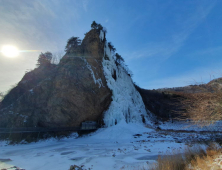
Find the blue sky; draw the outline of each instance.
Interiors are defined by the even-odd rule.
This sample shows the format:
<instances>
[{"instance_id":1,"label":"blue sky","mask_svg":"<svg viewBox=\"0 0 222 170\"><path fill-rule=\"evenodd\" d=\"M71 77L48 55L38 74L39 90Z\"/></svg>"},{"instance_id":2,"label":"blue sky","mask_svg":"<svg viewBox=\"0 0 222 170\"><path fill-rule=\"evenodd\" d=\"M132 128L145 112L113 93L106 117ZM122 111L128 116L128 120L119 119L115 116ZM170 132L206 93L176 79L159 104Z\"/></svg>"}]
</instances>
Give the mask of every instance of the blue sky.
<instances>
[{"instance_id":1,"label":"blue sky","mask_svg":"<svg viewBox=\"0 0 222 170\"><path fill-rule=\"evenodd\" d=\"M24 74L26 70L35 68L36 61L40 52L50 51L53 53L63 52L68 38L72 36L84 37L84 33L88 31L93 20L103 25L108 31L107 37L113 44L119 54L121 54L127 64L134 74L133 81L143 88L149 89L158 88L183 86L196 83L207 82L214 78L222 76L222 1L210 0L108 0L12 0L0 0L0 47L6 44L11 44L16 46L21 50L40 50L37 52L21 53L17 58L8 58L0 54L0 91L5 91L20 80Z\"/></svg>"}]
</instances>

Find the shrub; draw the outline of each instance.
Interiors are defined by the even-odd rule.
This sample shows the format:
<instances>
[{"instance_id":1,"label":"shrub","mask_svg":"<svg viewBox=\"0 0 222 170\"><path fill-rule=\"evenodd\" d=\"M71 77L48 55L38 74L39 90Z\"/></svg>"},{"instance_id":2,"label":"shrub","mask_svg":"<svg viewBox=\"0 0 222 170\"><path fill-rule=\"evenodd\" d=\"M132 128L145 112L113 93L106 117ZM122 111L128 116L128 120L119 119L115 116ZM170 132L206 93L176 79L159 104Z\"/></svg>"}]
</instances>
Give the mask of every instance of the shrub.
<instances>
[{"instance_id":1,"label":"shrub","mask_svg":"<svg viewBox=\"0 0 222 170\"><path fill-rule=\"evenodd\" d=\"M186 148L185 153L181 153L173 152L172 154L168 154L161 156L159 156L157 160L157 164L154 166L153 170L188 170L199 169L204 170L215 169L219 169L219 159L214 159L218 157L222 154L222 150L217 144L213 143L206 150L206 151L201 148L202 147L197 146L191 149L192 148Z\"/></svg>"},{"instance_id":2,"label":"shrub","mask_svg":"<svg viewBox=\"0 0 222 170\"><path fill-rule=\"evenodd\" d=\"M122 64L124 61L124 60L121 56L121 54L120 56L117 52L115 55L116 58L115 59L116 65Z\"/></svg>"}]
</instances>

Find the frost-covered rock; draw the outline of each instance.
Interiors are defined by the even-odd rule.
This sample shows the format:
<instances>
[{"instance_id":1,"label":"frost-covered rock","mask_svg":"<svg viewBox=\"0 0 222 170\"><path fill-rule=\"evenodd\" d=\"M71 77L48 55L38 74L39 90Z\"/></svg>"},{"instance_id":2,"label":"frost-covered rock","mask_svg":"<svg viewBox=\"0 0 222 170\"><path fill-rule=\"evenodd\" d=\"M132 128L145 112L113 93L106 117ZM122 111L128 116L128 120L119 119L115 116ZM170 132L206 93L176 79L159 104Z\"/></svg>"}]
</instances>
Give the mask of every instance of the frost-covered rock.
<instances>
[{"instance_id":1,"label":"frost-covered rock","mask_svg":"<svg viewBox=\"0 0 222 170\"><path fill-rule=\"evenodd\" d=\"M131 78L124 68L120 65L116 65L113 55L114 55L112 51L108 48L108 44L105 44L104 51L104 55L103 64L104 74L107 82L107 86L112 90L112 101L110 105L108 110L105 112L104 117L104 121L106 126L110 126L114 125L123 120L125 120L127 123L132 122L134 123L137 122L141 123L145 121L148 123L150 123L148 119L146 109L145 111L145 106L141 97L137 90L135 88Z\"/></svg>"}]
</instances>

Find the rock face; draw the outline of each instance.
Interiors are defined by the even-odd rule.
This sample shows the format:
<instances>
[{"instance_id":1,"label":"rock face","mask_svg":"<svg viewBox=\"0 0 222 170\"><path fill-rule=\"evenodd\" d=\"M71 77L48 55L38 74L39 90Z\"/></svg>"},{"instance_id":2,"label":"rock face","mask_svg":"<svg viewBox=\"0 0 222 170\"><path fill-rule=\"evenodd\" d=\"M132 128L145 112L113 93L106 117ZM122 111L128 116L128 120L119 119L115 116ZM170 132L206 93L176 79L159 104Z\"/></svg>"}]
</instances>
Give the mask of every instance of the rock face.
<instances>
[{"instance_id":1,"label":"rock face","mask_svg":"<svg viewBox=\"0 0 222 170\"><path fill-rule=\"evenodd\" d=\"M143 101L147 109L157 116L158 119L167 120L174 118L181 118L181 114L186 112L186 108L190 107L188 106L189 103L183 102L183 100L190 96L194 95L192 94L200 95L203 101L208 99L204 99L201 95L205 96L207 96L203 94L212 94L211 99L213 99L215 92L216 94L221 93L222 87L222 78L218 78L213 80L206 84L195 85L191 85L183 87L166 88L162 89L150 90L143 89L137 86L136 87L138 92L139 92L143 99ZM188 99L193 100L193 103L196 102L196 98L190 98ZM182 114L182 118L186 118Z\"/></svg>"},{"instance_id":2,"label":"rock face","mask_svg":"<svg viewBox=\"0 0 222 170\"><path fill-rule=\"evenodd\" d=\"M153 113L158 119L166 121L167 120L178 117L180 115L176 113L182 109L180 102L181 95L180 97L178 94L174 94L174 93L170 91L166 91L150 90L143 89L137 86L136 87L138 91L142 97L144 103L146 107L146 109Z\"/></svg>"},{"instance_id":3,"label":"rock face","mask_svg":"<svg viewBox=\"0 0 222 170\"><path fill-rule=\"evenodd\" d=\"M0 117L0 127L46 127L79 126L84 121L95 121L102 120L104 111L108 108L112 99L111 98L112 94L106 84L106 80L104 76L102 64L102 59L104 55L104 42L101 41L99 35L96 30L92 30L87 33L80 47L74 53L65 55L58 65L52 65L46 68L41 66L26 74L18 84L4 99L1 104Z\"/></svg>"}]
</instances>

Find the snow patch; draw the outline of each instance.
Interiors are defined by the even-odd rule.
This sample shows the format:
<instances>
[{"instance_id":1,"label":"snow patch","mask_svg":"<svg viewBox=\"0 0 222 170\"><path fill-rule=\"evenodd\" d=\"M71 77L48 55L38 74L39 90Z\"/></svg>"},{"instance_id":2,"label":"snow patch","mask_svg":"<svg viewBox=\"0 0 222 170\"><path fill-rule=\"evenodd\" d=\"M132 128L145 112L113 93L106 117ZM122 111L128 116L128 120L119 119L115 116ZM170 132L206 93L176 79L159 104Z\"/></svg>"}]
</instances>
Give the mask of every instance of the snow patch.
<instances>
[{"instance_id":1,"label":"snow patch","mask_svg":"<svg viewBox=\"0 0 222 170\"><path fill-rule=\"evenodd\" d=\"M149 132L154 132L154 130L152 129L147 128L143 125L139 123L126 123L126 121L122 120L115 126L112 126L108 128L100 129L91 136L90 139L95 140L101 140L111 142L117 142L115 141L122 142L127 141L129 142L133 135L140 133Z\"/></svg>"},{"instance_id":2,"label":"snow patch","mask_svg":"<svg viewBox=\"0 0 222 170\"><path fill-rule=\"evenodd\" d=\"M29 92L32 94L34 93L32 88L31 90L30 88Z\"/></svg>"},{"instance_id":3,"label":"snow patch","mask_svg":"<svg viewBox=\"0 0 222 170\"><path fill-rule=\"evenodd\" d=\"M21 115L23 114L19 115L20 117L24 118L23 122L26 123L27 122L28 116L26 115Z\"/></svg>"},{"instance_id":4,"label":"snow patch","mask_svg":"<svg viewBox=\"0 0 222 170\"><path fill-rule=\"evenodd\" d=\"M101 87L105 87L104 86L102 82L101 78L97 79L96 78L90 64L89 64L85 58L82 58L86 64L86 67L91 71L91 75L94 81L94 83L99 85L99 89Z\"/></svg>"},{"instance_id":5,"label":"snow patch","mask_svg":"<svg viewBox=\"0 0 222 170\"><path fill-rule=\"evenodd\" d=\"M99 37L102 42L104 39L104 31L102 30L101 29Z\"/></svg>"},{"instance_id":6,"label":"snow patch","mask_svg":"<svg viewBox=\"0 0 222 170\"><path fill-rule=\"evenodd\" d=\"M218 121L213 124L206 126L200 127L202 126L198 126L198 124L192 124L192 122L186 121L174 121L173 123L169 121L168 122L164 122L159 125L160 128L166 130L179 130L196 131L208 131L208 132L212 131L221 132L222 130L222 121Z\"/></svg>"}]
</instances>

